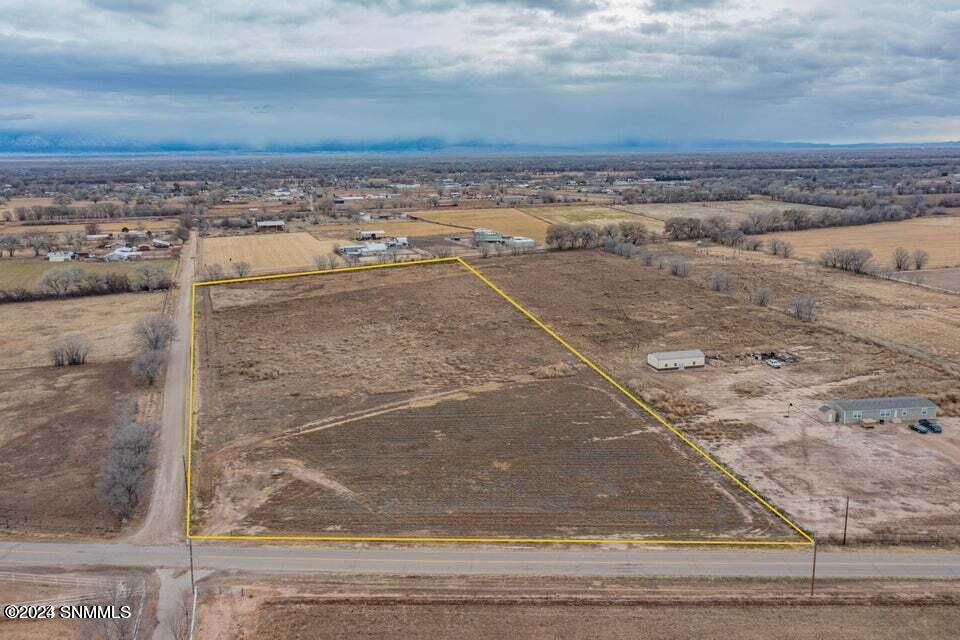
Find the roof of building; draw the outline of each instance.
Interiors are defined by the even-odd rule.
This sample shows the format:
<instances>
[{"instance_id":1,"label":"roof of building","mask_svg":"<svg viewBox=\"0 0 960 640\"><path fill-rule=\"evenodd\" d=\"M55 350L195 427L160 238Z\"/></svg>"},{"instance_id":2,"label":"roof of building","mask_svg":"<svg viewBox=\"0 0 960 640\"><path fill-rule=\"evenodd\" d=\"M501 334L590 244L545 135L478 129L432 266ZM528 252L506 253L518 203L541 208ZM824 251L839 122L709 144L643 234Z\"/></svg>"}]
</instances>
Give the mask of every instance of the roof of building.
<instances>
[{"instance_id":1,"label":"roof of building","mask_svg":"<svg viewBox=\"0 0 960 640\"><path fill-rule=\"evenodd\" d=\"M284 220L266 220L264 221L257 221L256 224L259 227L265 227L282 226L286 225Z\"/></svg>"},{"instance_id":2,"label":"roof of building","mask_svg":"<svg viewBox=\"0 0 960 640\"><path fill-rule=\"evenodd\" d=\"M827 403L832 407L846 411L859 410L874 410L893 409L906 407L915 408L936 408L936 404L925 398L918 396L894 396L896 397L873 398L842 400L834 400Z\"/></svg>"},{"instance_id":3,"label":"roof of building","mask_svg":"<svg viewBox=\"0 0 960 640\"><path fill-rule=\"evenodd\" d=\"M700 350L685 350L683 351L656 352L648 354L659 359L684 358L701 357L705 357L705 354Z\"/></svg>"}]
</instances>

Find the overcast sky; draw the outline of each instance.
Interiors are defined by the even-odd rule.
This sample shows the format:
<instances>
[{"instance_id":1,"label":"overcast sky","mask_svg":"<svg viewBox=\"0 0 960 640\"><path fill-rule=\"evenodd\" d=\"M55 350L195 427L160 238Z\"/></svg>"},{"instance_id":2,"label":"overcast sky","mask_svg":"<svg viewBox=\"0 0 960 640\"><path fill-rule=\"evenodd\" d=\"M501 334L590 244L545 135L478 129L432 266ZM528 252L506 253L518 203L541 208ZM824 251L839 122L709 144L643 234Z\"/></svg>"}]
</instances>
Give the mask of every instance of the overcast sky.
<instances>
[{"instance_id":1,"label":"overcast sky","mask_svg":"<svg viewBox=\"0 0 960 640\"><path fill-rule=\"evenodd\" d=\"M725 139L837 142L960 140L960 2L956 0L427 0L0 0L0 130L67 133L80 137L153 141L236 142L257 145L335 140L380 140L429 136L527 144L591 144L636 139L678 140Z\"/></svg>"}]
</instances>

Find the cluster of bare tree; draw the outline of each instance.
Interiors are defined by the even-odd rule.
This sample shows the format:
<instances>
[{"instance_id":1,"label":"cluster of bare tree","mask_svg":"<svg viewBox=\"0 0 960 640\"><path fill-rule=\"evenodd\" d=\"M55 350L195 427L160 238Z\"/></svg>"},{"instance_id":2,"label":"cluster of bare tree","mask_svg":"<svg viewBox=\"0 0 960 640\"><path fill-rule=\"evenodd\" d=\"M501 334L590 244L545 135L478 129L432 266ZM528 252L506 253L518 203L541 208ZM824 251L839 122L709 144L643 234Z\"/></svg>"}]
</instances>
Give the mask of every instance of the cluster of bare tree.
<instances>
[{"instance_id":1,"label":"cluster of bare tree","mask_svg":"<svg viewBox=\"0 0 960 640\"><path fill-rule=\"evenodd\" d=\"M749 197L750 192L742 187L725 183L708 186L693 184L684 184L682 189L660 184L654 187L646 187L631 189L624 189L622 193L622 201L627 204L672 203L715 201L730 201L743 200Z\"/></svg>"},{"instance_id":2,"label":"cluster of bare tree","mask_svg":"<svg viewBox=\"0 0 960 640\"><path fill-rule=\"evenodd\" d=\"M21 288L9 290L0 290L0 303L23 302L56 298L89 296L133 292L144 292L164 290L173 285L167 270L146 262L130 273L114 272L99 273L86 271L79 267L66 267L47 271L40 278L41 290L33 290Z\"/></svg>"},{"instance_id":3,"label":"cluster of bare tree","mask_svg":"<svg viewBox=\"0 0 960 640\"><path fill-rule=\"evenodd\" d=\"M166 348L175 338L177 334L176 325L172 319L162 314L155 314L142 319L135 325L133 334L134 342L138 350L138 355L134 358L130 369L133 376L140 382L148 386L153 386L160 378L164 365Z\"/></svg>"},{"instance_id":4,"label":"cluster of bare tree","mask_svg":"<svg viewBox=\"0 0 960 640\"><path fill-rule=\"evenodd\" d=\"M139 201L127 203L103 202L82 206L56 205L37 205L29 207L16 207L13 211L13 218L17 221L28 223L43 223L63 221L102 219L119 219L137 217L173 217L185 214L200 215L205 209L188 203L178 204Z\"/></svg>"},{"instance_id":5,"label":"cluster of bare tree","mask_svg":"<svg viewBox=\"0 0 960 640\"><path fill-rule=\"evenodd\" d=\"M906 271L912 269L921 270L925 268L929 261L929 254L926 250L920 249L915 249L912 253L901 247L897 247L893 254L893 266L896 271Z\"/></svg>"},{"instance_id":6,"label":"cluster of bare tree","mask_svg":"<svg viewBox=\"0 0 960 640\"><path fill-rule=\"evenodd\" d=\"M548 227L545 239L547 247L554 250L563 250L593 248L604 246L609 242L617 244L630 244L636 246L657 242L659 238L648 230L642 223L626 221L613 223L600 227L589 224L553 224Z\"/></svg>"},{"instance_id":7,"label":"cluster of bare tree","mask_svg":"<svg viewBox=\"0 0 960 640\"><path fill-rule=\"evenodd\" d=\"M793 257L794 251L793 245L788 241L778 238L769 239L768 246L769 250L772 255L787 258Z\"/></svg>"},{"instance_id":8,"label":"cluster of bare tree","mask_svg":"<svg viewBox=\"0 0 960 640\"><path fill-rule=\"evenodd\" d=\"M97 483L98 495L107 508L113 513L121 524L125 524L134 514L143 497L150 468L150 452L157 426L153 423L138 422L136 401L129 399L119 404L116 409L112 435L107 452Z\"/></svg>"},{"instance_id":9,"label":"cluster of bare tree","mask_svg":"<svg viewBox=\"0 0 960 640\"><path fill-rule=\"evenodd\" d=\"M872 273L875 269L872 251L865 249L845 249L837 247L833 247L823 252L820 256L820 264L826 267L839 269L845 271L862 274Z\"/></svg>"}]
</instances>

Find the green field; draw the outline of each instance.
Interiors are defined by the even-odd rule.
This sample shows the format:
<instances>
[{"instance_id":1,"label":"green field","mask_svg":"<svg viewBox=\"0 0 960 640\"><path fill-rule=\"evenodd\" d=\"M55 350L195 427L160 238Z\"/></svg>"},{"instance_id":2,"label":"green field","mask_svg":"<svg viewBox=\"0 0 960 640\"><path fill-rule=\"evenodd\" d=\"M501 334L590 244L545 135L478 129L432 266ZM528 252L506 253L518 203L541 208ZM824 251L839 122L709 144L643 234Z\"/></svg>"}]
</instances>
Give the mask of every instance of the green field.
<instances>
[{"instance_id":1,"label":"green field","mask_svg":"<svg viewBox=\"0 0 960 640\"><path fill-rule=\"evenodd\" d=\"M135 271L139 265L146 264L158 265L166 269L169 274L173 272L176 260L168 259L128 262L89 262L79 261L60 263L52 263L44 259L16 258L0 258L0 290L12 290L19 289L38 290L40 279L45 272L50 270L77 267L85 271L95 273L130 273Z\"/></svg>"}]
</instances>

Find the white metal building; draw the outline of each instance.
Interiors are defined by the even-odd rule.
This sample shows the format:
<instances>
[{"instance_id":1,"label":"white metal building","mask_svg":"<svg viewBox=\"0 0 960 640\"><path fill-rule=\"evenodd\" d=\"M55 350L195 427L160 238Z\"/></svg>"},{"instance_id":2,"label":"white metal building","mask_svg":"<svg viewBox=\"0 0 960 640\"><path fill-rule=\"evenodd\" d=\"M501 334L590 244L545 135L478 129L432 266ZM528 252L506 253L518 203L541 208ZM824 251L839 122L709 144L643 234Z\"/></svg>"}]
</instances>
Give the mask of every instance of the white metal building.
<instances>
[{"instance_id":1,"label":"white metal building","mask_svg":"<svg viewBox=\"0 0 960 640\"><path fill-rule=\"evenodd\" d=\"M648 354L647 361L649 365L658 370L665 370L682 369L694 367L701 367L705 366L705 354L700 350L684 350L686 351L656 352Z\"/></svg>"},{"instance_id":2,"label":"white metal building","mask_svg":"<svg viewBox=\"0 0 960 640\"><path fill-rule=\"evenodd\" d=\"M74 259L74 252L70 251L50 251L47 255L48 261L53 262L61 262L70 261Z\"/></svg>"}]
</instances>

